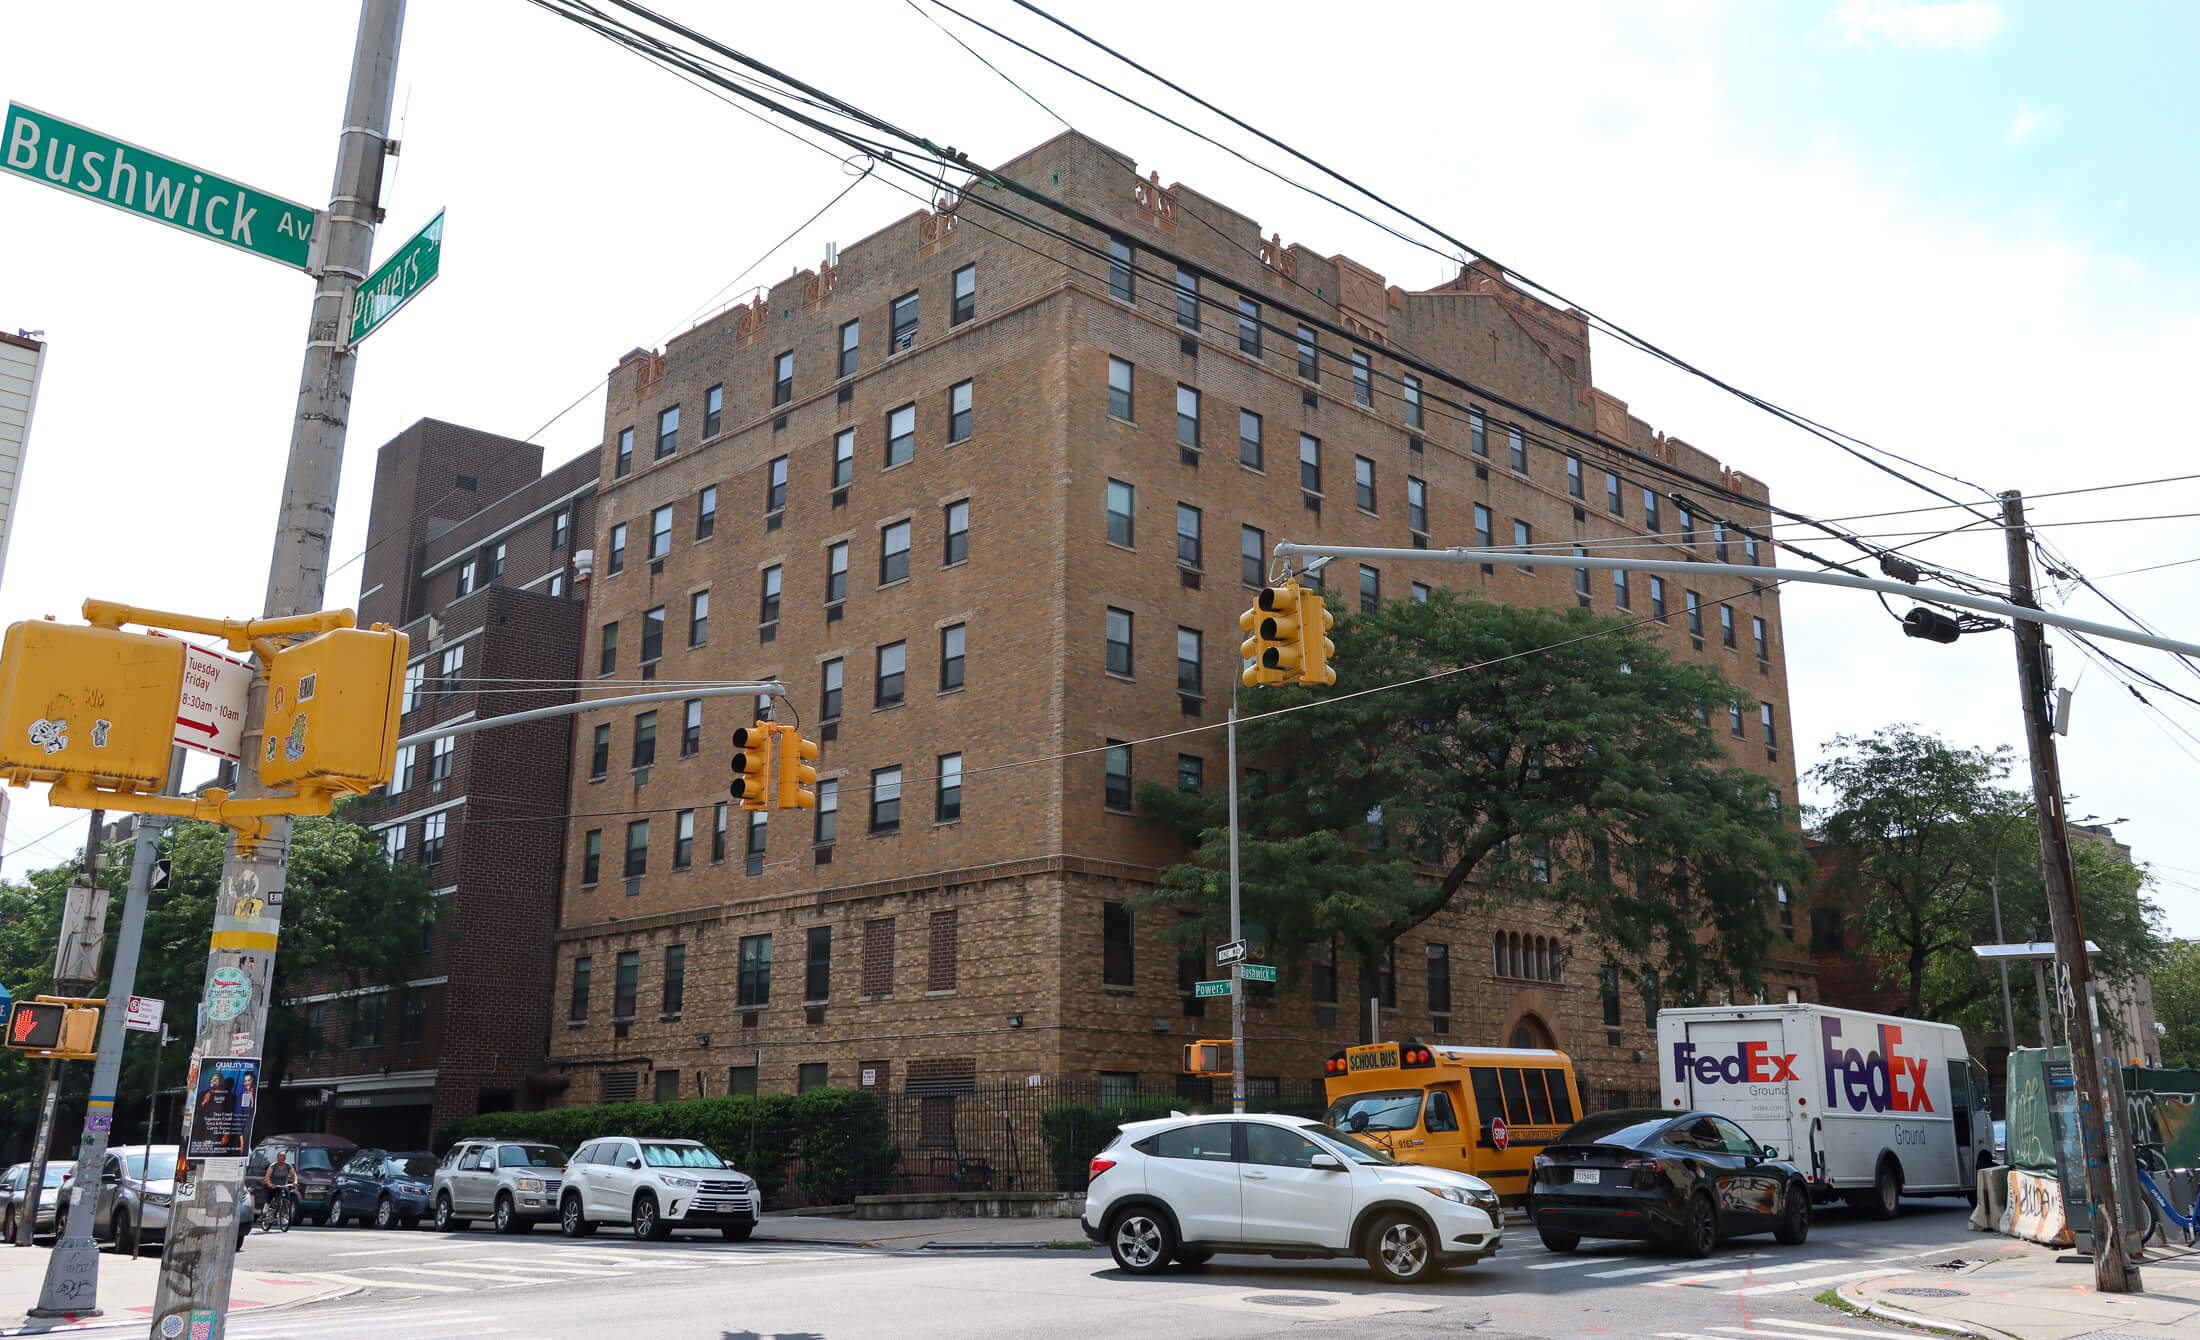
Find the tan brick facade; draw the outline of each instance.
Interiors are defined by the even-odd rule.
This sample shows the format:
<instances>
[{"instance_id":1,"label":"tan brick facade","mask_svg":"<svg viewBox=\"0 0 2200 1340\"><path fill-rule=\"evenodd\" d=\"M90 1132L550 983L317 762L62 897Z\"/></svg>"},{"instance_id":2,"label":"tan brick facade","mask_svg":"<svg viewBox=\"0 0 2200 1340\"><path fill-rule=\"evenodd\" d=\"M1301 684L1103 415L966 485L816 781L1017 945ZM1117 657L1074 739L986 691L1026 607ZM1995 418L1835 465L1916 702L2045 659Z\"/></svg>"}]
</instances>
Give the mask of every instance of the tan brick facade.
<instances>
[{"instance_id":1,"label":"tan brick facade","mask_svg":"<svg viewBox=\"0 0 2200 1340\"><path fill-rule=\"evenodd\" d=\"M608 681L784 678L803 734L823 740L820 777L840 784L834 841L820 844L816 815L773 814L760 861L746 861L742 813L732 811L722 860L710 840L746 698L703 699L699 750L682 756L679 703L658 709L653 762L635 768L636 710L583 715L572 795L550 1058L570 1076L567 1102L657 1088L649 1073L676 1069L684 1096L756 1079L767 1089L862 1078L1128 1074L1165 1087L1185 1040L1228 1032L1226 1007L1196 1019L1155 913L1132 915L1127 985L1112 984L1105 904L1133 901L1178 854L1169 838L1107 804L1106 746L1201 725L1216 729L1136 747L1134 780L1171 781L1192 764L1217 783L1245 584L1240 527L1277 540L1407 547L1410 478L1428 545L1473 543L1477 503L1504 544L1520 520L1538 543L1640 536L1646 486L1660 495L1661 529L1679 531L1675 487L1696 506L1696 543L1656 552L1748 563L1736 523L1762 529L1767 515L1651 469L1652 457L1762 500L1764 487L1646 424L1592 384L1585 326L1476 268L1431 293L1404 293L1352 261L1263 240L1256 224L1072 133L1031 151L1004 172L1109 219L1131 245L1162 245L1232 277L1233 291L1204 293L1203 330L1183 328L1169 283L1139 274L1131 302L1112 296L1107 264L973 206L904 218L745 306L619 364L610 384L585 665L594 673L616 622ZM1532 971L1538 924L1440 916L1400 944L1386 1034L1433 1034L1427 946L1448 948L1451 1038L1491 1044L1523 1035L1576 1053L1585 1091L1652 1088L1643 1000L1629 983L1608 1036L1594 946L1562 946L1563 972ZM1749 695L1733 755L1794 804L1778 595L1739 572L1729 583L1663 577L1673 650L1717 665ZM1302 1079L1355 1034L1356 966L1322 1006L1293 964L1274 1003L1249 1010L1252 1076ZM1410 425L1393 356L1404 350L1570 427L1525 425L1523 471L1514 469L1505 410L1485 406L1487 458L1474 455L1462 390L1428 384L1424 424ZM1379 571L1380 597L1407 598L1412 583L1457 585L1507 602L1575 602L1572 571L1396 564ZM1351 368L1329 357L1303 379L1281 301L1318 312L1366 338L1336 351L1369 355L1370 403L1357 403ZM771 935L770 1000L742 1008L741 940ZM873 775L901 769L898 828L871 832ZM806 1000L805 960L812 927L831 930L826 994ZM666 947L679 944L686 969L678 1017L660 1017ZM1240 349L1238 299L1263 305L1259 353ZM1523 971L1496 972L1495 936L1527 935ZM941 755L959 754L958 813L942 820ZM1130 616L1128 664L1110 669L1110 610ZM620 954L637 957L632 1011L616 1021ZM889 347L897 298L918 294L915 331ZM1110 533L1111 481L1132 491L1129 533ZM1241 460L1241 411L1261 417L1259 467ZM630 824L648 822L643 873L624 877ZM1301 434L1319 439L1319 493L1302 488ZM1132 365L1128 414L1111 400L1111 358ZM974 311L956 320L956 272L975 266ZM832 546L847 544L845 599L830 600ZM662 608L661 654L638 662L645 623ZM843 326L860 321L855 370L839 375ZM1655 555L1645 555L1631 607L1648 614ZM1179 669L1179 630L1200 634L1197 674ZM1688 590L1703 591L1703 646L1690 645ZM1197 391L1196 435L1178 427L1179 387ZM708 630L691 646L690 601L708 591ZM907 460L891 440L900 407L914 406ZM693 810L693 856L677 869L681 810ZM669 456L657 457L661 413L681 411ZM839 661L839 713L825 716L824 674ZM836 478L836 437L853 430L852 472ZM656 513L670 507L669 547L651 559ZM1353 599L1360 578L1340 561L1327 582ZM1197 548L1180 541L1180 507L1197 508ZM610 726L602 777L589 758L597 725ZM715 523L697 538L704 489L717 489ZM1599 575L1587 603L1613 610L1613 581ZM898 699L880 648L903 646ZM967 504L967 555L951 547L958 505ZM1717 601L1732 606L1736 644L1723 645ZM723 398L715 433L702 432L711 388ZM906 576L887 542L907 522ZM1581 459L1578 497L1555 441ZM1620 515L1606 511L1607 469L1619 478ZM780 354L792 353L792 385L774 390ZM957 386L970 387L967 433L956 421ZM586 958L590 990L574 1001L575 961ZM598 878L585 880L591 832L600 844ZM1807 963L1782 969L1808 995ZM946 629L961 629L957 681Z\"/></svg>"}]
</instances>

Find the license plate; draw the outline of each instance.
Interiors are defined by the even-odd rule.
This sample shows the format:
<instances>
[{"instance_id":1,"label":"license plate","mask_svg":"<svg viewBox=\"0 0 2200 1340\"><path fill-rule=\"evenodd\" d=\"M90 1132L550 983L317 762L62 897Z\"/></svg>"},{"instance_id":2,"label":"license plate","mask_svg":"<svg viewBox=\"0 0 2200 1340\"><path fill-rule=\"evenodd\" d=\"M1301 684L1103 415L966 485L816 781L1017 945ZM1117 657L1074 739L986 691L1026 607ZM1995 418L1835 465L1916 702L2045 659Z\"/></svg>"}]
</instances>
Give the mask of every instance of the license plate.
<instances>
[{"instance_id":1,"label":"license plate","mask_svg":"<svg viewBox=\"0 0 2200 1340\"><path fill-rule=\"evenodd\" d=\"M1575 1168L1572 1173L1572 1183L1592 1185L1599 1184L1601 1179L1601 1173L1599 1169L1583 1168Z\"/></svg>"}]
</instances>

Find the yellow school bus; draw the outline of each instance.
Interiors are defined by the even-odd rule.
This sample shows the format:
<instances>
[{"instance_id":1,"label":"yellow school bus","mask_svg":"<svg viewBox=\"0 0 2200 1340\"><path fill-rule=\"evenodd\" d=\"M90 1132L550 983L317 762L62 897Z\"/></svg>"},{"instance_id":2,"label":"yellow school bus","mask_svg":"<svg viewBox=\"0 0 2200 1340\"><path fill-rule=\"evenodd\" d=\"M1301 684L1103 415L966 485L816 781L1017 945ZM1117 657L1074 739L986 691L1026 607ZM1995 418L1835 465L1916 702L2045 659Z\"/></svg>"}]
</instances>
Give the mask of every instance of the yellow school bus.
<instances>
[{"instance_id":1,"label":"yellow school bus","mask_svg":"<svg viewBox=\"0 0 2200 1340\"><path fill-rule=\"evenodd\" d=\"M1328 1125L1370 1139L1401 1162L1446 1167L1482 1177L1504 1198L1525 1197L1534 1154L1576 1120L1582 1109L1570 1057L1559 1051L1460 1047L1410 1040L1354 1046L1331 1056L1324 1066Z\"/></svg>"}]
</instances>

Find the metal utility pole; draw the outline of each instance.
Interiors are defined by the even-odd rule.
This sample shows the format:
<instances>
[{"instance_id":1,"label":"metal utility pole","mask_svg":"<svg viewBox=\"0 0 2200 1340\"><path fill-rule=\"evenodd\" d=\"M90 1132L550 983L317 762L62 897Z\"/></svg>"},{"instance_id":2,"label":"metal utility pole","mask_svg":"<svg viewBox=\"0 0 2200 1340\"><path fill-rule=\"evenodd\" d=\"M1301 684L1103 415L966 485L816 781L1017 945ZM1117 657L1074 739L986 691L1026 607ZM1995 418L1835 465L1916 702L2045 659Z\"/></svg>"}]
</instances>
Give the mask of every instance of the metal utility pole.
<instances>
[{"instance_id":1,"label":"metal utility pole","mask_svg":"<svg viewBox=\"0 0 2200 1340\"><path fill-rule=\"evenodd\" d=\"M97 1316L99 1247L92 1235L101 1181L101 1168L110 1139L125 1039L127 1010L133 994L151 881L162 824L152 816L140 815L136 823L132 861L94 1067L66 1222L57 1226L57 1241L50 1252L38 1302L28 1311L32 1317ZM172 750L167 792L180 790L184 750Z\"/></svg>"},{"instance_id":2,"label":"metal utility pole","mask_svg":"<svg viewBox=\"0 0 2200 1340\"><path fill-rule=\"evenodd\" d=\"M51 1153L53 1132L63 1074L62 1061L53 1059L48 1062L47 1078L25 1183L25 1206L19 1220L17 1246L29 1247L35 1244L36 1207L44 1184L44 1170ZM86 880L96 889L102 862L100 837L105 811L92 810L83 860ZM67 955L57 952L55 982L56 994L75 994L77 989L90 986L89 980L62 982L60 970ZM65 943L70 932L65 914L62 936Z\"/></svg>"},{"instance_id":3,"label":"metal utility pole","mask_svg":"<svg viewBox=\"0 0 2200 1340\"><path fill-rule=\"evenodd\" d=\"M324 599L334 510L357 358L346 339L354 290L369 271L404 10L404 0L363 0L320 257L264 612L270 618L315 612ZM274 816L259 841L242 845L232 833L217 894L203 1000L208 1003L191 1057L262 1056L283 898L290 820ZM243 1158L192 1161L176 1192L152 1319L153 1336L188 1334L223 1340L240 1215L245 1213ZM265 795L257 776L267 705L266 680L255 675L242 734L241 797ZM181 1140L189 1143L191 1094L187 1093Z\"/></svg>"},{"instance_id":4,"label":"metal utility pole","mask_svg":"<svg viewBox=\"0 0 2200 1340\"><path fill-rule=\"evenodd\" d=\"M1236 754L1237 680L1232 681L1232 703L1227 717L1226 753L1229 835L1229 939L1234 944L1242 939L1239 872L1238 819L1239 773ZM1233 1114L1243 1114L1246 1109L1245 1051L1244 1034L1245 1014L1243 960L1242 956L1230 966L1231 977Z\"/></svg>"},{"instance_id":5,"label":"metal utility pole","mask_svg":"<svg viewBox=\"0 0 2200 1340\"><path fill-rule=\"evenodd\" d=\"M2093 1256L2097 1291L2108 1293L2141 1292L2139 1273L2127 1260L2122 1245L2123 1227L2109 1171L2110 1153L2103 1126L2104 1104L2094 1029L2090 1025L2089 966L2068 841L2055 740L2048 718L2043 625L2028 619L2013 619L2021 699L2039 821L2047 901L2056 949L2056 986L2078 1086L2078 1120L2088 1199L2093 1207ZM2012 604L2036 608L2022 494L2013 490L2002 493Z\"/></svg>"}]
</instances>

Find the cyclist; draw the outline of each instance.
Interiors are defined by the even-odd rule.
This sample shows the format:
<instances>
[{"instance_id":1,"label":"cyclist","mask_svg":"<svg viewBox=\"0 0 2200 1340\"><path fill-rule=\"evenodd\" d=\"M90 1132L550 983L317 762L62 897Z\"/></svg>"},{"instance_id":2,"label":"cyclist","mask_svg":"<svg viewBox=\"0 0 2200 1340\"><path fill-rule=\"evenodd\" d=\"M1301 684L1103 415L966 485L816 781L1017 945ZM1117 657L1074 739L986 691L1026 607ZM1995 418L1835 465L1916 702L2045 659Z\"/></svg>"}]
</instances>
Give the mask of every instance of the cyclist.
<instances>
[{"instance_id":1,"label":"cyclist","mask_svg":"<svg viewBox=\"0 0 2200 1340\"><path fill-rule=\"evenodd\" d=\"M288 1163L286 1153L279 1151L263 1175L266 1198L262 1212L269 1217L270 1222L283 1223L284 1217L295 1213L295 1172Z\"/></svg>"}]
</instances>

